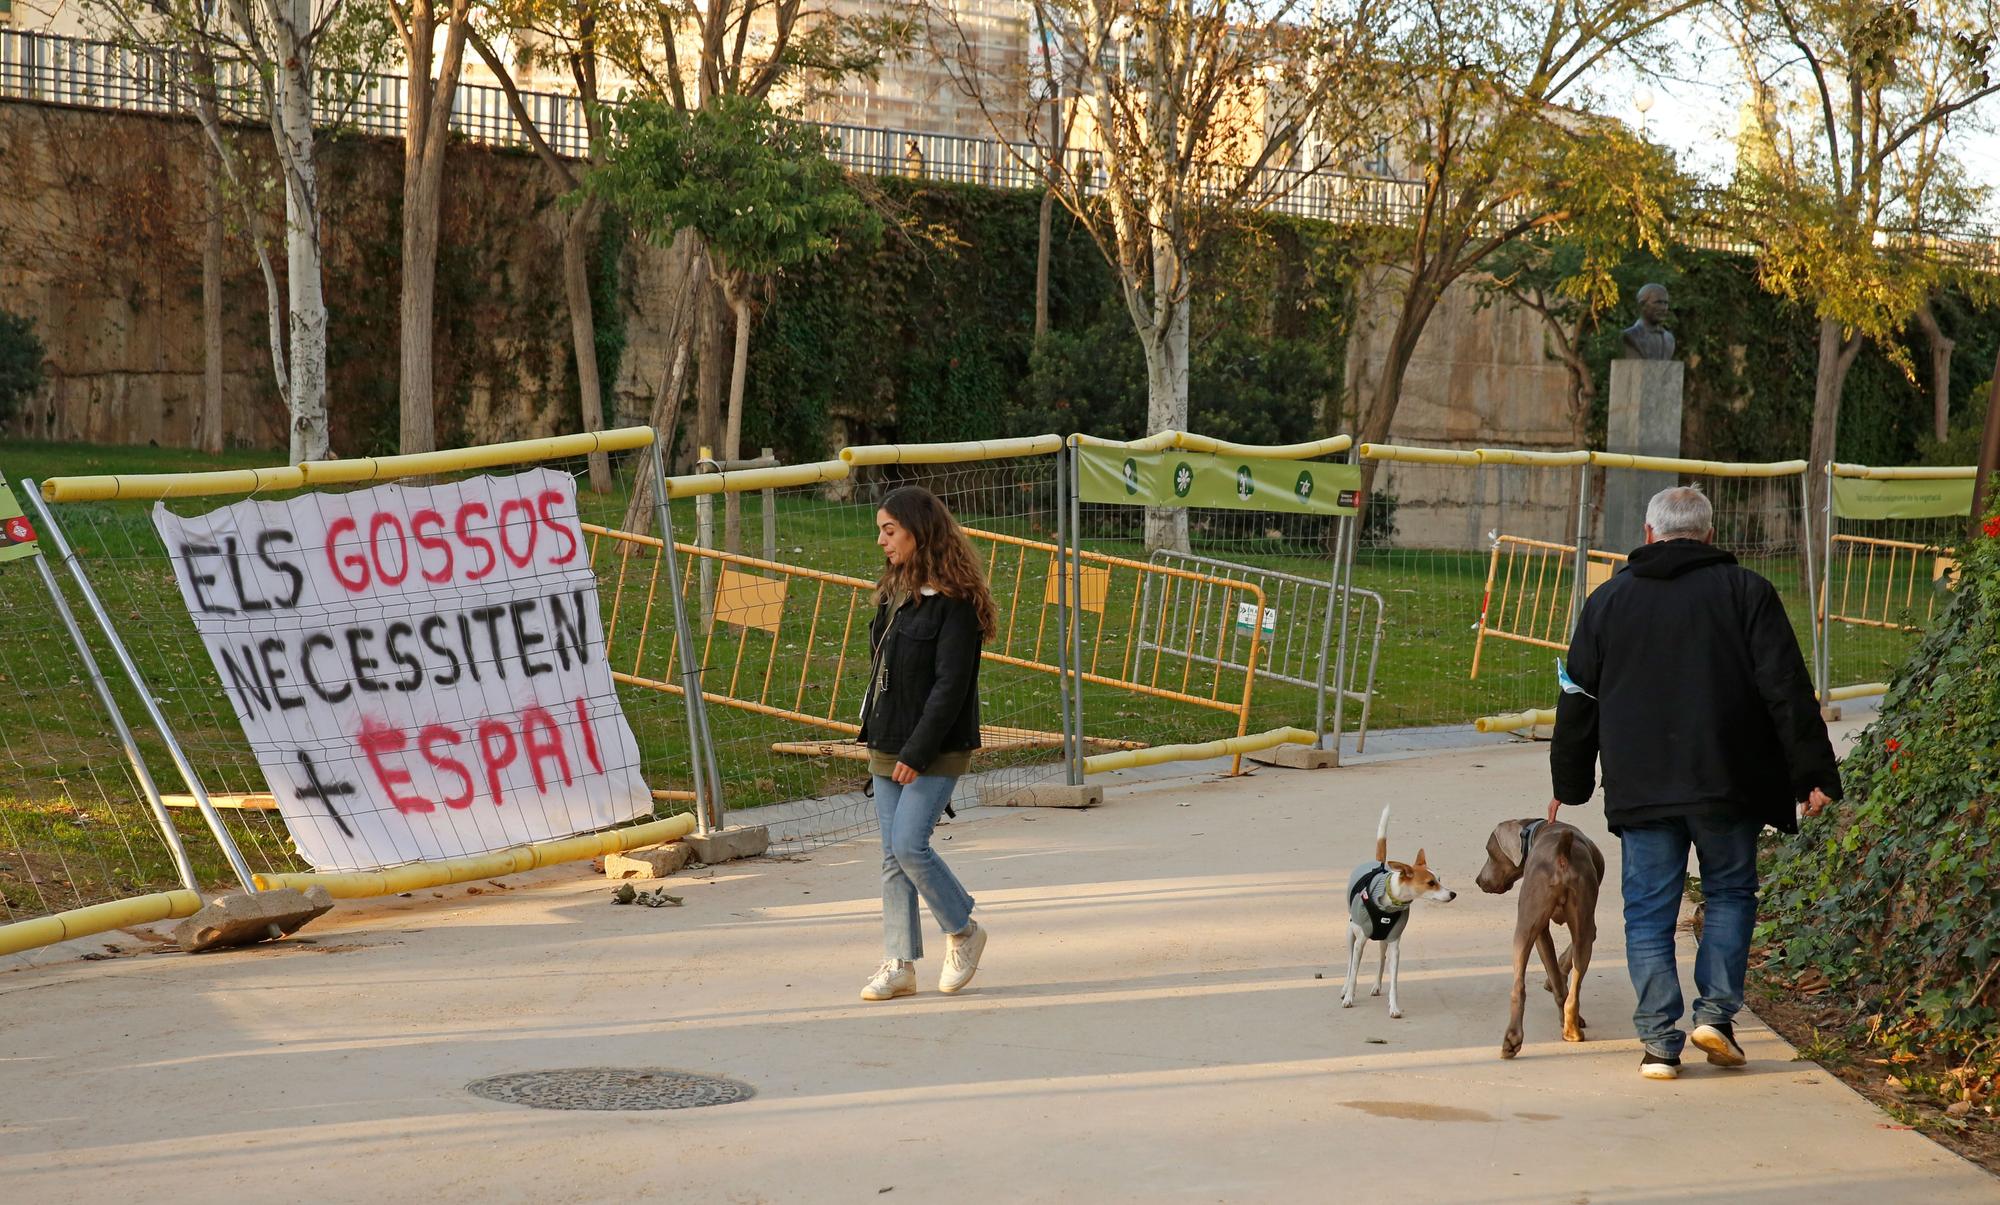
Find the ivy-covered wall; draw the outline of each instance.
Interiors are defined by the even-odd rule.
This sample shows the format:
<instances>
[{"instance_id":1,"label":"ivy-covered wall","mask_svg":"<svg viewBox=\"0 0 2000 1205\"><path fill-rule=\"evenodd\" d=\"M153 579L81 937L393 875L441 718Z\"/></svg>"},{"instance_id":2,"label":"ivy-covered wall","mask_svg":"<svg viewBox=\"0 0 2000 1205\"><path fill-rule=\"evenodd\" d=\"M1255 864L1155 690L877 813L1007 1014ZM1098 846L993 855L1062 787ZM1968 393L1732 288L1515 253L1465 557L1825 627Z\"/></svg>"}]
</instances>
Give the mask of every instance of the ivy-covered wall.
<instances>
[{"instance_id":1,"label":"ivy-covered wall","mask_svg":"<svg viewBox=\"0 0 2000 1205\"><path fill-rule=\"evenodd\" d=\"M744 444L775 446L788 460L821 455L837 440L949 440L1071 430L1130 436L1145 427L1145 364L1123 302L1096 246L1066 212L1054 213L1050 277L1050 333L1037 348L1033 334L1035 266L1040 200L1038 194L889 180L881 184L896 224L876 247L839 254L779 280L752 345ZM1205 247L1195 266L1189 425L1220 437L1276 442L1307 438L1337 391L1346 339L1347 243L1332 226L1269 218Z\"/></svg>"},{"instance_id":2,"label":"ivy-covered wall","mask_svg":"<svg viewBox=\"0 0 2000 1205\"><path fill-rule=\"evenodd\" d=\"M951 439L1066 430L1132 435L1144 429L1144 365L1125 310L1097 248L1062 210L1055 214L1048 337L1032 336L1038 195L894 179L877 182L895 222L879 246L848 251L772 282L752 342L745 445L774 447L788 462L820 457L842 441ZM0 103L0 286L47 347L47 381L5 429L38 438L193 444L200 380L199 140L187 122ZM450 443L573 430L579 423L551 177L531 155L460 144L451 148L438 273L436 355L440 438ZM1206 246L1195 264L1190 426L1243 441L1287 441L1334 429L1354 318L1354 244L1339 228L1270 217ZM1620 271L1625 296L1652 278L1671 286L1688 374L1690 454L1757 461L1805 454L1816 331L1810 314L1762 293L1745 258L1688 251L1663 263L1639 258ZM387 452L395 441L401 155L394 140L333 136L322 141L333 446L343 455ZM2000 314L1945 297L1935 309L1956 344L1952 377L1955 440L1930 447L1929 349L1916 331L1906 340L1915 383L1876 347L1865 348L1847 383L1839 455L1852 461L1965 461L1975 440L2000 327ZM659 378L657 255L641 254L620 223L608 218L591 261L608 421L644 414ZM261 278L239 232L231 232L226 299L226 438L240 446L282 446L284 418L271 384ZM1624 313L1604 315L1589 340L1601 407ZM1503 354L1491 340L1443 339L1453 356ZM1471 306L1456 321L1484 321Z\"/></svg>"}]
</instances>

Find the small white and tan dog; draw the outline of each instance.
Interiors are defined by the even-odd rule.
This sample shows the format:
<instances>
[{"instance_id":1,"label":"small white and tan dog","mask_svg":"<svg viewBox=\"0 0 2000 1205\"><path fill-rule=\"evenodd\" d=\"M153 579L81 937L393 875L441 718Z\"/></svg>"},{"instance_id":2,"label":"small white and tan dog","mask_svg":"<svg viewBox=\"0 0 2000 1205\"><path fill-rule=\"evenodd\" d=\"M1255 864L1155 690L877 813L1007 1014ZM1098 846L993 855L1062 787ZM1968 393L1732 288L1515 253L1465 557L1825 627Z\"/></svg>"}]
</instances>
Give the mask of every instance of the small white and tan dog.
<instances>
[{"instance_id":1,"label":"small white and tan dog","mask_svg":"<svg viewBox=\"0 0 2000 1205\"><path fill-rule=\"evenodd\" d=\"M1369 940L1382 943L1376 986L1370 995L1381 995L1385 968L1388 984L1390 1018L1402 1017L1397 991L1401 937L1408 921L1410 908L1419 897L1443 903L1455 899L1456 892L1444 887L1426 863L1425 852L1420 848L1411 864L1387 860L1389 807L1384 807L1378 827L1374 861L1357 866L1346 888L1349 911L1347 973L1341 999L1342 1007L1353 1007L1355 984L1362 955Z\"/></svg>"}]
</instances>

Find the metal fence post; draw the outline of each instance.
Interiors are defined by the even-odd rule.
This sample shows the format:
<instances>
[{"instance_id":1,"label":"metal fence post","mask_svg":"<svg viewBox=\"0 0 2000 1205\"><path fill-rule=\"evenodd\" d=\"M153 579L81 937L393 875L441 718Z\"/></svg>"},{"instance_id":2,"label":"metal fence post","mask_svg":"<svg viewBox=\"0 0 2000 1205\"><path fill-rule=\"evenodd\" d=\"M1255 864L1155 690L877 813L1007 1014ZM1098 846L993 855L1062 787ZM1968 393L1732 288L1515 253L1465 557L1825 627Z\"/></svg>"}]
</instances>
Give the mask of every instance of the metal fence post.
<instances>
[{"instance_id":1,"label":"metal fence post","mask_svg":"<svg viewBox=\"0 0 2000 1205\"><path fill-rule=\"evenodd\" d=\"M1073 766L1069 785L1082 786L1084 781L1084 683L1082 675L1081 637L1083 602L1080 457L1073 454L1069 459L1069 488L1072 588L1070 595L1072 614L1068 635L1070 643L1069 658L1073 682L1071 710L1075 727L1075 738L1072 745Z\"/></svg>"},{"instance_id":2,"label":"metal fence post","mask_svg":"<svg viewBox=\"0 0 2000 1205\"><path fill-rule=\"evenodd\" d=\"M1335 694L1331 749L1334 754L1334 765L1339 766L1347 691L1349 635L1355 553L1368 500L1357 493L1355 513L1346 517L1336 541L1334 556L1334 580L1337 588L1330 592L1329 606L1333 605L1337 594L1340 617L1335 670ZM1359 452L1357 448L1349 450L1348 461L1350 465L1358 464Z\"/></svg>"},{"instance_id":3,"label":"metal fence post","mask_svg":"<svg viewBox=\"0 0 2000 1205\"><path fill-rule=\"evenodd\" d=\"M1062 747L1066 784L1073 786L1080 785L1076 750L1081 738L1080 729L1073 724L1068 633L1068 591L1066 565L1071 538L1069 497L1070 489L1069 464L1074 452L1068 440L1057 454L1056 510L1057 514L1057 551L1054 569L1057 575L1057 643L1059 700L1062 734Z\"/></svg>"},{"instance_id":4,"label":"metal fence post","mask_svg":"<svg viewBox=\"0 0 2000 1205\"><path fill-rule=\"evenodd\" d=\"M1809 612L1809 627L1812 639L1812 668L1816 692L1824 707L1828 685L1822 658L1829 635L1826 631L1824 608L1818 594L1810 519L1810 466L1801 476L1801 506L1800 515L1805 579L1804 584Z\"/></svg>"},{"instance_id":5,"label":"metal fence post","mask_svg":"<svg viewBox=\"0 0 2000 1205\"><path fill-rule=\"evenodd\" d=\"M1573 636L1587 593L1589 548L1589 489L1591 464L1587 461L1578 466L1578 490L1575 547L1576 564L1574 570L1568 634Z\"/></svg>"},{"instance_id":6,"label":"metal fence post","mask_svg":"<svg viewBox=\"0 0 2000 1205\"><path fill-rule=\"evenodd\" d=\"M1335 612L1337 606L1341 612L1339 639L1331 669L1336 696L1344 691L1347 651L1346 595L1343 590L1343 562L1353 516L1340 516L1335 519L1333 530L1334 538L1330 556L1328 597L1323 617L1318 680L1315 702L1315 720L1316 748L1327 749L1326 708L1328 670L1327 653L1332 644ZM1338 765L1340 740L1336 731L1332 742L1335 764ZM1336 715L1342 713L1336 703Z\"/></svg>"},{"instance_id":7,"label":"metal fence post","mask_svg":"<svg viewBox=\"0 0 2000 1205\"><path fill-rule=\"evenodd\" d=\"M761 493L762 511L763 557L768 562L777 562L777 516L776 511L777 493L775 488L766 488ZM769 447L763 447L759 457L773 466L777 463L774 450Z\"/></svg>"},{"instance_id":8,"label":"metal fence post","mask_svg":"<svg viewBox=\"0 0 2000 1205\"><path fill-rule=\"evenodd\" d=\"M694 790L697 796L696 817L698 829L704 835L720 826L724 809L720 776L714 772L712 741L707 730L703 681L704 667L698 664L677 565L670 505L659 432L654 432L654 453L649 459L653 468L656 511L669 594L673 604L675 635L682 671L683 698L686 707L690 742L689 756Z\"/></svg>"},{"instance_id":9,"label":"metal fence post","mask_svg":"<svg viewBox=\"0 0 2000 1205\"><path fill-rule=\"evenodd\" d=\"M144 709L161 738L220 849L243 890L253 893L257 890L252 873L169 723L94 589L59 524L42 499L38 483L25 480L24 489L41 522L43 533L50 539L75 582L120 665L140 697Z\"/></svg>"},{"instance_id":10,"label":"metal fence post","mask_svg":"<svg viewBox=\"0 0 2000 1205\"><path fill-rule=\"evenodd\" d=\"M1825 492L1823 516L1823 557L1821 566L1822 580L1818 598L1813 603L1816 614L1821 609L1830 609L1830 595L1833 554L1833 510L1832 465L1830 461L1823 469L1827 479ZM1831 705L1831 626L1829 621L1819 647L1821 662L1821 704L1823 709ZM1812 472L1812 466L1807 467L1807 476Z\"/></svg>"},{"instance_id":11,"label":"metal fence post","mask_svg":"<svg viewBox=\"0 0 2000 1205\"><path fill-rule=\"evenodd\" d=\"M715 523L713 494L702 493L695 497L696 521L695 545L706 552L715 550ZM702 628L705 632L713 626L714 576L710 557L699 557L696 569L698 578L699 602ZM715 467L712 447L703 446L698 449L697 471L712 471Z\"/></svg>"}]
</instances>

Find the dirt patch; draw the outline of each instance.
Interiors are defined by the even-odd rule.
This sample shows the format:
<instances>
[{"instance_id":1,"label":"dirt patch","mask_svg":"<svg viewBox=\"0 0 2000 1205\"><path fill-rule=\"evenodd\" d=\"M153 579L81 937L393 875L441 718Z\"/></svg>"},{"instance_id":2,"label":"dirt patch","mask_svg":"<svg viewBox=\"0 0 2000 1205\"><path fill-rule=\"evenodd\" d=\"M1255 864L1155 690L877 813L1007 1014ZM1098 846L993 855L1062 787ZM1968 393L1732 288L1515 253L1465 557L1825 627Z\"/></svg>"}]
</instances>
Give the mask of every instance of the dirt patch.
<instances>
[{"instance_id":1,"label":"dirt patch","mask_svg":"<svg viewBox=\"0 0 2000 1205\"><path fill-rule=\"evenodd\" d=\"M1994 1175L2000 1177L2000 1105L1991 1093L1961 1117L1947 1113L1950 1102L1911 1085L1951 1082L1952 1067L1942 1059L1872 1049L1859 1037L1858 1019L1843 1002L1826 993L1814 994L1753 981L1749 1001L1757 1016L1800 1051L1799 1059L1815 1062L1884 1112L1883 1127L1916 1130Z\"/></svg>"},{"instance_id":2,"label":"dirt patch","mask_svg":"<svg viewBox=\"0 0 2000 1205\"><path fill-rule=\"evenodd\" d=\"M1416 1102L1364 1101L1342 1101L1342 1106L1358 1110L1374 1116L1407 1120L1453 1122L1493 1122L1499 1120L1490 1114L1478 1110Z\"/></svg>"}]
</instances>

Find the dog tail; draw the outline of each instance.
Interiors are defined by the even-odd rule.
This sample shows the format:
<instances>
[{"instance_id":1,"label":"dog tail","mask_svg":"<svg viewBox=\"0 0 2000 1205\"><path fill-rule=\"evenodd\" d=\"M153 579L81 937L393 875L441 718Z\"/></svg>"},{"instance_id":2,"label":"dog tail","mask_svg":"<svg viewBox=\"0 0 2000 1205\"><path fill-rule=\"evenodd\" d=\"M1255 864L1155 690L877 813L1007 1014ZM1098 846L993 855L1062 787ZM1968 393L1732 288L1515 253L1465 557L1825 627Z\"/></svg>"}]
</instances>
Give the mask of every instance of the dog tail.
<instances>
[{"instance_id":1,"label":"dog tail","mask_svg":"<svg viewBox=\"0 0 2000 1205\"><path fill-rule=\"evenodd\" d=\"M1387 863L1387 836L1390 807L1385 805L1378 826L1375 851L1375 860L1379 863Z\"/></svg>"},{"instance_id":2,"label":"dog tail","mask_svg":"<svg viewBox=\"0 0 2000 1205\"><path fill-rule=\"evenodd\" d=\"M1568 831L1563 831L1558 834L1554 852L1559 865L1566 869L1570 864L1570 858L1574 842L1574 834Z\"/></svg>"}]
</instances>

